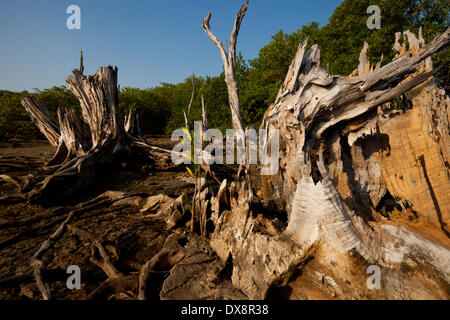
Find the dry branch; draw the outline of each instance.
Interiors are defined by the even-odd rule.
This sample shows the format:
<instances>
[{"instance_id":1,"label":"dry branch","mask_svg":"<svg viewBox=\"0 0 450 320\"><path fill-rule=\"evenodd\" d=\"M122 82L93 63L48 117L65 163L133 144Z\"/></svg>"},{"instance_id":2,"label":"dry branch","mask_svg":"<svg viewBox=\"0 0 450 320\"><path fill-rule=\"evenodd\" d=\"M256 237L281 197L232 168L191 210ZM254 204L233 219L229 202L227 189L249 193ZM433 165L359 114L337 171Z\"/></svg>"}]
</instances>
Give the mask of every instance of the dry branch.
<instances>
[{"instance_id":1,"label":"dry branch","mask_svg":"<svg viewBox=\"0 0 450 320\"><path fill-rule=\"evenodd\" d=\"M22 99L22 105L30 116L33 121L39 129L45 136L52 145L52 146L57 147L59 143L60 135L60 129L56 121L47 109L46 107L38 103L34 98L30 97L26 97Z\"/></svg>"},{"instance_id":2,"label":"dry branch","mask_svg":"<svg viewBox=\"0 0 450 320\"><path fill-rule=\"evenodd\" d=\"M119 278L124 276L120 271L118 271L111 261L111 259L107 251L103 246L100 241L96 238L90 233L72 225L67 225L67 227L71 232L79 237L84 241L91 242L92 244L90 261L96 265L100 268L105 272L109 279L114 279ZM97 249L100 256L100 259L96 257L96 249Z\"/></svg>"},{"instance_id":3,"label":"dry branch","mask_svg":"<svg viewBox=\"0 0 450 320\"><path fill-rule=\"evenodd\" d=\"M263 144L269 147L271 131L279 129L280 145L280 170L273 176L263 177L264 194L271 196L269 200L287 211L287 228L276 237L264 236L253 230L257 223L248 204L252 201L251 182L245 183L249 176L247 167L240 167L237 181L232 182L229 188L230 193L231 211L220 212L213 198L215 230L211 238L211 244L223 261L231 257L234 265L232 283L253 298L260 299L265 298L269 288L278 283L317 250L336 250L342 253L344 262L351 250L356 251L365 261L389 268L406 259L393 249L396 237L387 226L374 231L356 212L350 209L337 189L330 175L328 166L334 161L334 179L346 174L348 180L353 178L343 165L342 152L341 131L350 123L357 123L363 128L375 114L374 110L379 106L401 96L431 78L441 67L432 69L430 56L449 45L449 29L426 46L420 35L418 40L411 32L404 32L410 44L409 49L399 44L396 35L396 46L400 54L390 63L381 67L381 60L374 69L366 58L367 44L362 48L358 70L348 77L329 75L327 71L320 67L320 51L316 44L306 51L307 41L301 42L274 103L267 110L261 128L269 131ZM418 257L423 254L434 270L442 275L437 281L449 282L450 272L445 265L450 257L443 247L425 245L426 241L406 232L408 240L402 244L402 250ZM225 51L209 29L210 13L204 20L204 28L223 56L228 57ZM248 272L248 267L262 271L256 275ZM326 266L330 261L323 258ZM234 91L229 89L230 97Z\"/></svg>"},{"instance_id":4,"label":"dry branch","mask_svg":"<svg viewBox=\"0 0 450 320\"><path fill-rule=\"evenodd\" d=\"M222 58L225 74L225 80L229 97L229 102L231 110L233 129L238 130L243 130L244 126L243 127L240 111L240 107L238 90L236 80L236 73L235 69L236 57L236 47L237 39L242 21L245 15L248 5L248 0L242 5L242 6L236 16L234 25L230 37L230 45L229 52L226 52L222 44L213 33L210 28L210 23L211 13L207 14L203 22L203 28L207 35L218 48Z\"/></svg>"},{"instance_id":5,"label":"dry branch","mask_svg":"<svg viewBox=\"0 0 450 320\"><path fill-rule=\"evenodd\" d=\"M192 123L190 117L191 109L194 98L195 90L195 83L194 72L191 77L192 87L192 91L190 101L187 109L187 113L184 111L183 110L185 122L185 126L189 133L193 129L192 127Z\"/></svg>"},{"instance_id":6,"label":"dry branch","mask_svg":"<svg viewBox=\"0 0 450 320\"><path fill-rule=\"evenodd\" d=\"M45 281L43 277L44 272L45 268L43 263L41 259L46 252L59 240L64 233L67 225L72 219L76 211L71 211L68 215L64 221L52 235L46 240L43 243L37 252L33 256L30 264L33 270L37 285L45 301L46 300L50 300L52 296L49 286Z\"/></svg>"},{"instance_id":7,"label":"dry branch","mask_svg":"<svg viewBox=\"0 0 450 320\"><path fill-rule=\"evenodd\" d=\"M104 270L108 277L113 278L121 277L122 275L112 264L106 251L102 245L90 234L75 227L68 225L73 221L74 217L91 210L101 207L111 205L115 202L141 194L131 193L121 193L107 192L89 201L78 205L75 209L71 211L53 234L43 242L38 250L33 256L30 263L33 270L37 285L44 299L49 301L52 297L49 286L44 278L44 273L45 267L43 263L42 258L47 251L63 236L67 228L81 237L93 242L93 244L99 251L102 260L97 259L95 256L95 250L92 251L92 256L91 261ZM46 229L48 229L50 225L46 225ZM51 224L55 224L54 220Z\"/></svg>"},{"instance_id":8,"label":"dry branch","mask_svg":"<svg viewBox=\"0 0 450 320\"><path fill-rule=\"evenodd\" d=\"M136 111L136 109L131 109L129 112L128 116L125 116L125 118L124 127L126 132L135 138L144 142L145 142L142 137L141 135L141 131L139 121L139 117Z\"/></svg>"},{"instance_id":9,"label":"dry branch","mask_svg":"<svg viewBox=\"0 0 450 320\"><path fill-rule=\"evenodd\" d=\"M208 129L207 109L207 108L205 103L203 95L201 96L202 112L202 128L203 132L206 132Z\"/></svg>"},{"instance_id":10,"label":"dry branch","mask_svg":"<svg viewBox=\"0 0 450 320\"><path fill-rule=\"evenodd\" d=\"M82 75L84 72L83 56L83 53L81 49L80 52L80 63L79 70Z\"/></svg>"}]
</instances>

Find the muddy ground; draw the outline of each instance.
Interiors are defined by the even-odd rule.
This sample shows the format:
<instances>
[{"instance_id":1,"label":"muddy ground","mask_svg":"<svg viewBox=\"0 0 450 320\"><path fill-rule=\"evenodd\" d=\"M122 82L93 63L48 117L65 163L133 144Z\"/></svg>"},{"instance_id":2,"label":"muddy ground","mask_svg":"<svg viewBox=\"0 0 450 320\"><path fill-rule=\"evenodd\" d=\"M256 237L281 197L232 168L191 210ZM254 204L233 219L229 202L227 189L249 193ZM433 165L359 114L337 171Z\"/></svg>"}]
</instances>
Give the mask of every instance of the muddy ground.
<instances>
[{"instance_id":1,"label":"muddy ground","mask_svg":"<svg viewBox=\"0 0 450 320\"><path fill-rule=\"evenodd\" d=\"M81 203L94 199L107 190L144 193L149 196L163 194L175 198L185 192L191 198L194 191L194 181L183 167L172 166L167 169L156 169L149 166L113 173L100 181L83 195L60 204L47 207L31 205L19 200L0 203L0 299L41 299L42 297L36 285L30 262L31 258L45 240L58 228L69 212ZM83 213L73 220L73 225L91 233L104 244L110 244L115 250L114 254L116 258L114 264L118 270L129 277L127 284L123 288L121 297L135 299L138 288L138 274L143 264L160 251L169 233L163 219L143 216L136 207L125 205L113 205L94 208ZM95 297L95 291L107 278L104 272L89 260L91 244L82 242L79 238L67 231L63 236L44 256L43 260L47 270L45 276L48 280L54 299L86 299ZM22 176L38 171L53 154L54 150L47 142L39 140L31 141L14 140L0 144L0 173L12 176ZM82 276L82 285L80 290L69 290L66 285L67 274L66 269L71 265L79 265ZM169 136L146 136L147 141L152 144L167 148L173 145ZM152 283L150 298L158 299L162 283L168 272L162 272L158 279ZM0 198L13 191L4 183L0 188ZM234 291L234 297L245 297ZM108 294L100 297L106 299Z\"/></svg>"}]
</instances>

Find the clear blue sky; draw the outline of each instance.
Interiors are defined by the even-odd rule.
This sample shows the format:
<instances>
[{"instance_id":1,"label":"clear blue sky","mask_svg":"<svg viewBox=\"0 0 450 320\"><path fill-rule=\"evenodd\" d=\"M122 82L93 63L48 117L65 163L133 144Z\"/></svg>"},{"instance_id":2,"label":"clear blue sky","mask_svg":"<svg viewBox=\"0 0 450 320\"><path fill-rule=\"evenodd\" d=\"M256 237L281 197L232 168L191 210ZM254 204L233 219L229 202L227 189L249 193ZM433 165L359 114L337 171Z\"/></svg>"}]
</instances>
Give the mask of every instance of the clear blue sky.
<instances>
[{"instance_id":1,"label":"clear blue sky","mask_svg":"<svg viewBox=\"0 0 450 320\"><path fill-rule=\"evenodd\" d=\"M85 73L94 74L98 67L109 64L119 66L119 82L122 87L129 86L143 88L153 87L162 82L176 83L185 79L193 72L197 75L218 75L223 68L217 49L203 31L201 27L203 18L208 11L212 12L211 29L224 42L229 38L235 15L244 0L129 0L125 1L109 0L0 0L0 89L17 91L48 88L52 86L65 84L65 79L78 64L80 48L85 52ZM241 28L237 48L247 60L256 57L260 48L269 42L271 36L281 29L289 34L313 20L326 25L333 11L343 0L250 0L249 8ZM66 26L66 8L73 3L81 7L81 30L68 30Z\"/></svg>"}]
</instances>

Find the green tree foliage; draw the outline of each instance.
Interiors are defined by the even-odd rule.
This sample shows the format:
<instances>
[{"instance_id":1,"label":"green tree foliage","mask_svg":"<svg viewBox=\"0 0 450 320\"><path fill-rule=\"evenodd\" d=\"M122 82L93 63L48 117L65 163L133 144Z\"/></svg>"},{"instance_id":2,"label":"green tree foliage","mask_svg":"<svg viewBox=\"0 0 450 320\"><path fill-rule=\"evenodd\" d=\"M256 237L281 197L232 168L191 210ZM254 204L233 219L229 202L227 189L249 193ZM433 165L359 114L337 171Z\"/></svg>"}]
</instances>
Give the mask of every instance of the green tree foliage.
<instances>
[{"instance_id":1,"label":"green tree foliage","mask_svg":"<svg viewBox=\"0 0 450 320\"><path fill-rule=\"evenodd\" d=\"M124 87L119 94L119 115L123 120L131 109L136 109L140 120L140 126L143 133L159 133L165 130L165 125L169 120L169 106L168 102L164 100L164 96L155 94L152 89L147 89L143 90L136 88Z\"/></svg>"},{"instance_id":2,"label":"green tree foliage","mask_svg":"<svg viewBox=\"0 0 450 320\"><path fill-rule=\"evenodd\" d=\"M321 50L322 64L329 64L330 73L347 75L357 68L359 55L364 42L367 41L369 45L368 57L370 61L374 63L380 60L382 53L384 57L383 63L391 61L394 56L393 47L395 33L409 30L418 35L419 27L423 26L423 35L426 42L430 41L438 34L444 32L450 23L448 1L444 0L362 0L345 0L340 6L336 8L327 25L320 29L319 45ZM372 30L366 28L366 22L369 15L365 11L369 5L378 5L381 10L381 28ZM435 63L440 63L444 62L445 57L449 58L448 53L437 55Z\"/></svg>"},{"instance_id":3,"label":"green tree foliage","mask_svg":"<svg viewBox=\"0 0 450 320\"><path fill-rule=\"evenodd\" d=\"M300 41L309 40L309 47L319 39L319 23L313 22L289 35L285 33L281 30L273 36L271 42L260 50L257 58L249 61L250 67L246 69L247 79L237 79L240 86L240 97L243 121L248 125L252 124L257 127L261 122L263 115L267 108L274 100L295 54Z\"/></svg>"},{"instance_id":4,"label":"green tree foliage","mask_svg":"<svg viewBox=\"0 0 450 320\"><path fill-rule=\"evenodd\" d=\"M245 126L252 125L258 127L267 108L274 100L300 42L308 37L308 45L318 44L321 52L321 65L328 68L330 73L346 75L357 69L359 54L365 40L369 45L368 57L373 65L384 55L383 64L391 61L394 56L392 49L395 32L409 30L417 34L419 27L423 26L423 35L427 43L440 33L444 32L450 24L448 0L345 0L335 10L326 26L320 27L317 22L312 22L288 35L281 30L274 35L269 43L260 50L256 58L247 62L239 53L236 65L236 75L239 92L242 118ZM156 87L147 89L123 88L119 96L119 110L122 120L129 109L136 108L140 118L141 128L144 133L169 133L184 126L183 110L187 109L191 96L192 89L191 76L177 84L162 83ZM223 72L217 76L195 77L195 95L191 111L191 121L201 120L201 97L203 94L208 110L208 119L210 127L221 129L231 128L231 118ZM36 134L37 130L20 104L20 98L31 93L25 92L0 91L0 139L25 134ZM47 106L50 111L55 113L58 106L79 108L76 98L66 87L62 86L41 91L37 90L31 94L40 102ZM369 16L366 12L368 5L378 5L381 10L381 29L369 30L365 24ZM437 76L440 85L448 91L450 83L450 73L447 64ZM434 65L446 63L450 60L448 49L433 56Z\"/></svg>"},{"instance_id":5,"label":"green tree foliage","mask_svg":"<svg viewBox=\"0 0 450 320\"><path fill-rule=\"evenodd\" d=\"M184 118L183 111L187 111L188 106L191 98L192 90L192 80L190 76L182 82L175 85L163 83L158 87L153 90L161 95L164 95L169 104L168 104L170 115L170 117L164 130L169 133L176 129L184 126ZM199 107L201 103L199 92L203 85L204 80L199 77L194 77L195 91L194 100L191 109L191 121L201 119L201 114L199 117Z\"/></svg>"},{"instance_id":6,"label":"green tree foliage","mask_svg":"<svg viewBox=\"0 0 450 320\"><path fill-rule=\"evenodd\" d=\"M21 98L28 94L28 92L13 92L2 90L0 93L0 141L2 140L32 132L36 133L35 127L23 108L20 103Z\"/></svg>"},{"instance_id":7,"label":"green tree foliage","mask_svg":"<svg viewBox=\"0 0 450 320\"><path fill-rule=\"evenodd\" d=\"M226 87L224 73L223 73L216 77L206 77L205 81L200 93L204 95L205 103L207 107L208 123L210 127L219 129L220 130L225 130L228 128L232 128L231 123L231 113L228 101L228 95ZM193 107L199 111L193 119L197 120L201 120L201 104L197 104Z\"/></svg>"},{"instance_id":8,"label":"green tree foliage","mask_svg":"<svg viewBox=\"0 0 450 320\"><path fill-rule=\"evenodd\" d=\"M25 91L20 92L0 91L0 140L8 139L12 137L23 136L39 136L39 132L35 125L31 122L30 118L23 107L21 105L21 99L26 96L32 96L40 103L46 106L51 113L56 117L56 111L58 107L75 108L79 109L79 103L75 96L64 86L54 87L42 91L37 89L32 93Z\"/></svg>"}]
</instances>

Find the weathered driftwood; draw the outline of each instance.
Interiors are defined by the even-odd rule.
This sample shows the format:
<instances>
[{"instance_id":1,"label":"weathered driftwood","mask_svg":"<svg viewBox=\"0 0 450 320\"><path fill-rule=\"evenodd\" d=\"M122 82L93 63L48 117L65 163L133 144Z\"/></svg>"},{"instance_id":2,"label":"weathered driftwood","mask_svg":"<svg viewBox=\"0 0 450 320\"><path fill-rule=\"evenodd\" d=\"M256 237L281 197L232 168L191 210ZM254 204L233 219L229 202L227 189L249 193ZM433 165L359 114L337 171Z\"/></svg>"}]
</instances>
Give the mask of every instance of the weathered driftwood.
<instances>
[{"instance_id":1,"label":"weathered driftwood","mask_svg":"<svg viewBox=\"0 0 450 320\"><path fill-rule=\"evenodd\" d=\"M388 225L381 223L368 225L366 216L361 215L364 205L370 211L371 203L357 203L350 208L349 202L343 200L342 185L353 178L345 163L349 161L341 150L342 134L351 136L353 128L364 128L353 140L364 136L372 119L377 116L376 110L380 106L402 96L432 77L440 69L431 67L431 55L449 45L449 29L426 46L420 34L418 40L409 30L403 34L409 43L409 49L398 43L400 36L396 35L395 48L400 54L391 62L383 67L380 61L374 68L366 58L367 44L362 49L358 69L348 77L329 75L327 71L320 67L320 51L316 44L307 50L307 40L300 43L296 54L274 103L267 110L261 128L268 130L266 145L273 130L280 130L280 170L275 175L263 177L265 199L288 212L287 227L274 236L255 231L257 222L249 205L252 199L251 193L240 178L229 186L231 211L214 212L215 230L211 237L211 245L225 262L231 257L234 264L232 282L251 298L265 298L271 287L281 285L287 281L292 272L314 257L322 266L338 265L328 271L342 286L347 275L345 269L351 260L351 253L357 254L368 264L375 263L400 279L409 278L398 269L401 264L412 263L419 272L425 268L436 289L435 296L448 295L450 252L443 243L431 242L398 224ZM423 297L433 293L424 288L429 279L421 283L409 283L405 292L399 293L392 284L386 284L385 298L413 297L420 290ZM365 182L372 185L372 197L375 203L382 197L377 176L373 174ZM205 30L221 52L225 65L228 57L218 41L209 30L209 13L204 22ZM435 112L442 114L442 107L446 108L449 98L444 98ZM346 289L336 291L359 295L361 291ZM448 130L437 142L448 139ZM228 86L230 97L234 95L234 87ZM440 154L448 154L448 144ZM442 132L445 125L440 124L438 132ZM217 200L213 199L213 208L217 206ZM359 279L366 279L363 272Z\"/></svg>"},{"instance_id":2,"label":"weathered driftwood","mask_svg":"<svg viewBox=\"0 0 450 320\"><path fill-rule=\"evenodd\" d=\"M81 49L80 51L80 65L79 70L82 75L84 72L83 53Z\"/></svg>"},{"instance_id":3,"label":"weathered driftwood","mask_svg":"<svg viewBox=\"0 0 450 320\"><path fill-rule=\"evenodd\" d=\"M28 194L29 199L37 201L62 198L88 187L103 169L111 165L118 155L128 152L127 136L118 118L117 83L117 68L107 67L101 67L94 76L83 76L79 70L74 70L73 75L67 78L67 84L79 100L84 121L79 120L74 110L70 111L59 109L58 114L60 122L60 134L58 149L50 164L62 164L56 172L47 177Z\"/></svg>"},{"instance_id":4,"label":"weathered driftwood","mask_svg":"<svg viewBox=\"0 0 450 320\"><path fill-rule=\"evenodd\" d=\"M57 112L58 118L58 123L53 117L46 107L40 104L33 97L25 97L22 101L23 106L40 130L57 150L54 156L46 165L48 167L64 163L78 155L83 155L91 147L86 133L88 132L86 126L78 117L75 110L71 109L59 108Z\"/></svg>"},{"instance_id":5,"label":"weathered driftwood","mask_svg":"<svg viewBox=\"0 0 450 320\"><path fill-rule=\"evenodd\" d=\"M91 243L91 254L90 261L97 266L103 270L110 280L118 278L123 277L123 275L113 264L111 260L110 254L105 248L102 244L99 239L95 238L95 236L88 232L72 225L68 224L66 227L74 234L84 241ZM97 257L97 251L100 256L101 257Z\"/></svg>"},{"instance_id":6,"label":"weathered driftwood","mask_svg":"<svg viewBox=\"0 0 450 320\"><path fill-rule=\"evenodd\" d=\"M225 80L227 87L229 98L229 102L231 110L233 129L238 130L243 130L244 129L241 118L238 91L236 80L235 63L236 65L236 44L241 24L247 10L248 4L247 0L242 6L236 16L232 32L230 36L228 52L224 49L223 45L211 31L210 26L211 13L208 13L204 19L203 24L203 28L206 33L219 50L223 63L225 75Z\"/></svg>"},{"instance_id":7,"label":"weathered driftwood","mask_svg":"<svg viewBox=\"0 0 450 320\"><path fill-rule=\"evenodd\" d=\"M318 47L314 44L305 54L306 42L300 45L285 81L273 105L268 109L261 127L270 129L269 124L280 130L280 135L289 145L286 150L282 150L281 158L286 157L288 163L290 158L298 157L300 151L304 151L304 159L292 159L295 163L286 164L286 170L280 170L279 175L282 181L286 181L285 185L276 187L283 190L283 197L288 198L295 192L295 183L288 182L287 176L295 177L294 172L289 172L290 168L295 168L299 161L303 161L304 165L311 163L317 169L316 161L309 161L306 157L313 159L318 156L318 148L313 144L321 139L331 129L346 121L357 118L380 105L401 95L432 76L437 70L424 71L409 78L420 66L423 61L432 54L448 44L448 31L438 37L411 59L409 55L403 55L389 64L371 73L349 78L328 75L324 69L320 68L320 55ZM288 75L292 73L300 75L293 81ZM288 141L302 141L303 136L305 141L301 143L293 143Z\"/></svg>"},{"instance_id":8,"label":"weathered driftwood","mask_svg":"<svg viewBox=\"0 0 450 320\"><path fill-rule=\"evenodd\" d=\"M130 135L134 137L139 140L144 141L141 135L141 131L139 121L139 117L137 113L136 109L131 109L129 112L128 116L125 116L124 127L126 132Z\"/></svg>"},{"instance_id":9,"label":"weathered driftwood","mask_svg":"<svg viewBox=\"0 0 450 320\"><path fill-rule=\"evenodd\" d=\"M207 182L209 177L215 178L211 174L211 167L203 161L203 154L202 152L201 167L205 172L205 177L202 178L198 177L196 172L194 172L195 180L194 193L192 199L191 212L190 231L194 232L199 225L199 231L201 235L206 236L207 231L206 226L208 218L207 217L210 201L207 197L209 189ZM184 110L185 127L190 135L190 139L191 147L193 147L194 143L195 135L192 135L193 129L190 113L195 93L195 87L194 74L192 74L192 92L190 101L187 110L187 114ZM201 96L202 118L202 130L203 136L208 129L207 110L203 95ZM200 139L203 143L204 136Z\"/></svg>"},{"instance_id":10,"label":"weathered driftwood","mask_svg":"<svg viewBox=\"0 0 450 320\"><path fill-rule=\"evenodd\" d=\"M125 141L125 135L124 130L120 123L118 113L117 67L113 68L110 66L99 68L96 74L92 76L84 76L79 70L75 69L72 75L66 79L67 84L71 90L79 100L84 121L88 124L90 134L93 148L97 148L109 145L117 151L121 150Z\"/></svg>"},{"instance_id":11,"label":"weathered driftwood","mask_svg":"<svg viewBox=\"0 0 450 320\"><path fill-rule=\"evenodd\" d=\"M52 145L52 146L56 147L59 145L60 133L60 129L58 124L54 118L47 109L46 107L36 102L35 98L29 97L25 97L22 101L22 105L30 116L32 120Z\"/></svg>"},{"instance_id":12,"label":"weathered driftwood","mask_svg":"<svg viewBox=\"0 0 450 320\"><path fill-rule=\"evenodd\" d=\"M38 287L42 294L44 300L50 300L52 296L49 286L44 279L44 273L45 267L42 260L43 255L59 240L64 233L66 226L72 219L76 211L71 211L68 215L64 221L52 235L45 241L43 243L37 252L33 256L30 264L33 269L35 279Z\"/></svg>"},{"instance_id":13,"label":"weathered driftwood","mask_svg":"<svg viewBox=\"0 0 450 320\"><path fill-rule=\"evenodd\" d=\"M68 86L80 102L82 118L81 120L74 109L67 110L63 108L58 108L58 124L48 110L32 98L27 97L22 100L22 104L41 131L57 149L53 158L47 163L47 167L53 167L52 172L47 172L34 183L34 187L27 191L26 196L30 200L39 202L56 200L67 197L84 190L103 174L113 169L115 164L130 159L137 154L143 154L152 159L155 154L166 154L161 158L167 158L170 151L148 145L142 138L136 112L132 110L126 120L125 127L119 119L118 103L117 67L99 67L96 75L86 76L76 68L66 81ZM82 55L80 61L80 69L83 69Z\"/></svg>"},{"instance_id":14,"label":"weathered driftwood","mask_svg":"<svg viewBox=\"0 0 450 320\"><path fill-rule=\"evenodd\" d=\"M229 97L229 104L231 111L232 123L233 129L237 132L243 132L244 126L241 118L239 97L236 79L236 49L237 39L241 25L248 7L249 2L246 0L236 15L233 28L230 36L228 52L224 49L223 45L212 32L209 24L212 13L208 13L204 19L203 24L203 28L206 33L219 50L222 59L225 75L225 80ZM234 183L240 184L241 187L247 195L247 199L249 202L253 199L251 181L249 175L249 165L247 161L246 163L240 165L236 181L232 183L232 188ZM242 136L238 135L236 139L238 145L245 145L245 141L242 141ZM234 150L228 150L228 152L234 152Z\"/></svg>"},{"instance_id":15,"label":"weathered driftwood","mask_svg":"<svg viewBox=\"0 0 450 320\"><path fill-rule=\"evenodd\" d=\"M224 179L215 195L213 188L202 182L193 198L191 228L199 224L202 236L208 236L206 225L208 219L214 223L214 231L210 236L210 244L223 261L233 264L231 281L250 298L265 299L272 288L288 283L293 273L300 268L308 275L307 265L313 261L315 270L308 280L334 297L351 298L448 298L450 294L450 252L448 248L448 203L434 191L433 184L438 181L441 194L447 194L449 147L448 97L437 88L431 77L440 69L432 67L430 55L448 46L450 29L426 46L420 32L418 39L409 31L403 33L405 41L400 45L401 34L396 34L394 48L399 53L391 63L381 67L381 59L374 67L367 58L368 45L364 44L357 69L348 77L331 75L320 66L320 52L316 44L307 50L307 40L300 44L275 101L267 110L261 128L269 131L264 144L270 149L271 134L276 130L280 132L279 170L275 175L263 177L263 194L268 210L286 211L286 223L278 223L283 217L267 218L254 207L254 196L249 174L249 165L241 165L237 177L229 183ZM54 163L61 163L30 195L37 194L40 198L67 195L86 186L96 177L97 169L110 166L114 160L130 154L136 148L150 152L162 151L131 135L117 120L117 69L100 68L95 76L84 76L77 69L67 83L81 101L83 121L77 118L75 112L58 111L59 126L45 109L29 100L26 108L41 130L58 150ZM419 177L412 182L429 195L428 216L439 228L428 225L421 231L400 219L382 214L381 207L389 200L402 208L401 214L406 214L417 201L406 199L413 192L402 187L385 166L393 161L389 158L391 137L389 123L396 123L388 102L401 97L411 112L419 109L428 130L427 153L414 149L411 142L406 142L414 156ZM235 52L238 32L248 5L248 0L238 12L230 39L230 49L227 53L209 28L210 12L205 19L202 27L219 49L223 61L234 129L243 129L235 74ZM139 298L144 299L151 275L161 268L165 273L188 255L176 235L172 235L161 252L146 263L141 270ZM40 257L56 241L67 223L67 219L36 254L32 263L39 288L45 297L51 297L43 277L43 267ZM373 263L384 269L383 292L371 293L366 286L366 266ZM113 278L121 277L109 264L96 261ZM185 116L186 126L190 128L190 110L195 90ZM428 171L436 166L445 173L443 178ZM423 211L412 212L421 223ZM207 128L206 111L203 107L203 127ZM437 236L426 232L436 229L440 232ZM62 185L70 186L70 190L60 190ZM182 196L179 203L184 211ZM393 169L402 171L401 165Z\"/></svg>"},{"instance_id":16,"label":"weathered driftwood","mask_svg":"<svg viewBox=\"0 0 450 320\"><path fill-rule=\"evenodd\" d=\"M104 246L91 234L72 225L71 224L75 218L80 218L80 215L94 209L110 206L121 201L125 201L129 198L142 196L142 194L136 193L125 193L108 191L103 194L95 198L84 203L79 204L76 208L69 212L65 218L57 219L56 222L62 220L58 227L41 245L32 257L30 262L37 285L42 295L44 300L51 300L52 296L50 288L44 277L45 270L45 266L42 260L44 256L61 238L67 230L69 230L84 240L92 243L91 258L91 262L97 265L106 273L110 280L122 277L123 276L115 267L112 263L110 256ZM48 218L56 213L50 212L37 218ZM53 222L45 226L45 228L52 228ZM97 250L100 255L100 260L96 254ZM26 221L28 224L30 221ZM35 218L30 219L35 220Z\"/></svg>"},{"instance_id":17,"label":"weathered driftwood","mask_svg":"<svg viewBox=\"0 0 450 320\"><path fill-rule=\"evenodd\" d=\"M209 127L208 126L207 111L207 107L205 103L203 95L201 96L202 112L202 131L205 132L207 131Z\"/></svg>"}]
</instances>

